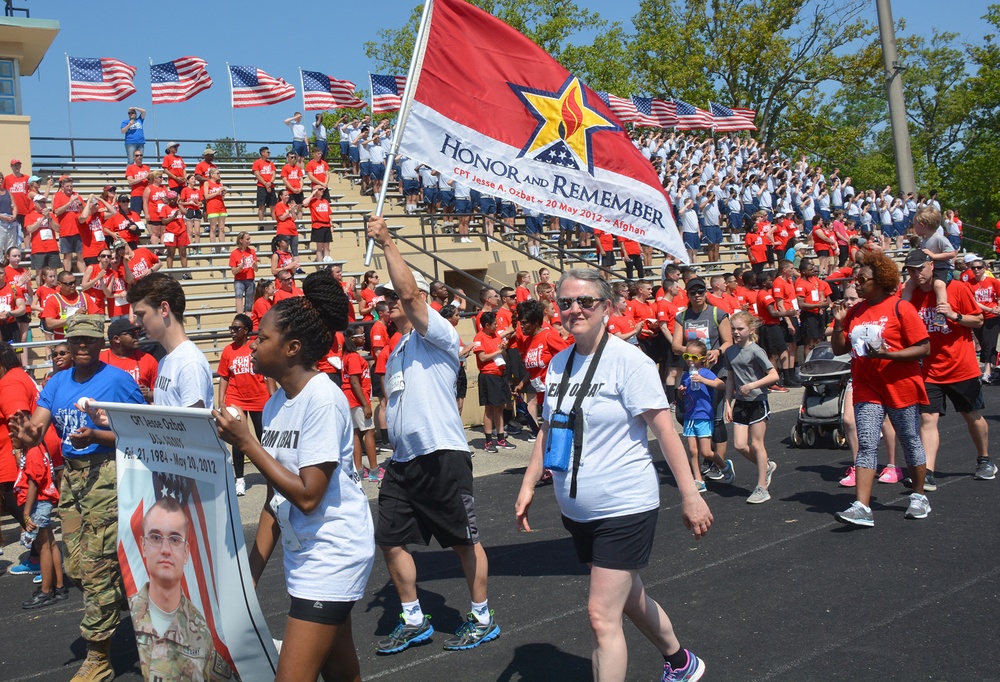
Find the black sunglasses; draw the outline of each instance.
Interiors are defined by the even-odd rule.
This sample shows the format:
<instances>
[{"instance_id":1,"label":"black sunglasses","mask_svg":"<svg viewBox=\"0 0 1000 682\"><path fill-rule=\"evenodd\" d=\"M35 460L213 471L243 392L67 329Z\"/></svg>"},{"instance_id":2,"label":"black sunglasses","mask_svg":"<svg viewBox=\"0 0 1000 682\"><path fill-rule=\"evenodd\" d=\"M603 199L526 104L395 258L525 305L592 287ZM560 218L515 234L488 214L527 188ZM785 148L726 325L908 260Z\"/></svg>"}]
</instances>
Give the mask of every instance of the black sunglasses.
<instances>
[{"instance_id":1,"label":"black sunglasses","mask_svg":"<svg viewBox=\"0 0 1000 682\"><path fill-rule=\"evenodd\" d=\"M398 301L399 297L397 293L391 290L386 290L383 296L384 299L391 301Z\"/></svg>"},{"instance_id":2,"label":"black sunglasses","mask_svg":"<svg viewBox=\"0 0 1000 682\"><path fill-rule=\"evenodd\" d=\"M599 303L606 299L598 297L584 295L575 298L565 297L556 298L556 303L560 310L567 311L576 303L583 309L592 309Z\"/></svg>"}]
</instances>

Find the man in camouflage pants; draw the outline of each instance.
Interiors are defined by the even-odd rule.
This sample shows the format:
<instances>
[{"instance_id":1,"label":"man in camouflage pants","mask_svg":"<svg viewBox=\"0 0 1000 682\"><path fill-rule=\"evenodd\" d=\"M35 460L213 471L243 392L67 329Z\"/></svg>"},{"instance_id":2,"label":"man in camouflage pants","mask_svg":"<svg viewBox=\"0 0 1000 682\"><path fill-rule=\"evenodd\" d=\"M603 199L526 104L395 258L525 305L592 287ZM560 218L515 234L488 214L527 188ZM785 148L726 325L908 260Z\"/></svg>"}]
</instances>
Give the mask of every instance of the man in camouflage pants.
<instances>
[{"instance_id":1,"label":"man in camouflage pants","mask_svg":"<svg viewBox=\"0 0 1000 682\"><path fill-rule=\"evenodd\" d=\"M65 465L59 506L64 542L67 548L66 571L83 591L85 610L80 632L87 642L88 656L71 682L104 682L115 677L108 656L110 641L119 622L124 595L117 551L118 512L114 433L106 427L95 424L92 415L77 408L80 399L86 397L100 401L141 404L146 403L137 384L127 372L100 362L99 354L104 344L104 317L77 314L72 316L66 326L66 339L75 364L72 368L56 374L47 382L38 400L38 405L32 416L17 415L9 421L11 432L26 448L39 444L51 421L61 439Z\"/></svg>"}]
</instances>

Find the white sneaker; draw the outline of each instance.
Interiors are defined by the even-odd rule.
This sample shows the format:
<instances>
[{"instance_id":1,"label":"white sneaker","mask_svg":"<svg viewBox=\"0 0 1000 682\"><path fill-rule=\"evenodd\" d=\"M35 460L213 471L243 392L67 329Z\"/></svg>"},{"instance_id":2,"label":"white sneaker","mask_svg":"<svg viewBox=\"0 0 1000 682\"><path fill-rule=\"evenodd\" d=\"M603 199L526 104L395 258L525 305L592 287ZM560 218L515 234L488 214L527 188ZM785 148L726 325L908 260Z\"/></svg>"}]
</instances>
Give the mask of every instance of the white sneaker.
<instances>
[{"instance_id":1,"label":"white sneaker","mask_svg":"<svg viewBox=\"0 0 1000 682\"><path fill-rule=\"evenodd\" d=\"M235 488L236 486L236 492L237 496L244 496L246 493L245 481L244 478L237 478Z\"/></svg>"},{"instance_id":2,"label":"white sneaker","mask_svg":"<svg viewBox=\"0 0 1000 682\"><path fill-rule=\"evenodd\" d=\"M472 242L471 238L466 237L462 237L460 241L462 243L470 243Z\"/></svg>"}]
</instances>

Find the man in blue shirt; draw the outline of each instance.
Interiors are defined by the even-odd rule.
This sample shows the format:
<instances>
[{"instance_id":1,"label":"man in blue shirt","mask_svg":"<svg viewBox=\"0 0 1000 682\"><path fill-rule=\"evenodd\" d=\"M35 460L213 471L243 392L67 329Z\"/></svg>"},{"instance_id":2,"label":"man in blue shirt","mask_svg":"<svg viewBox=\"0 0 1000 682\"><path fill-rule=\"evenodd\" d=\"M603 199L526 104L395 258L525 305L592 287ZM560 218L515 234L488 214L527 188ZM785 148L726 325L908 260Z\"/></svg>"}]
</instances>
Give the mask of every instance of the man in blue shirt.
<instances>
[{"instance_id":1,"label":"man in blue shirt","mask_svg":"<svg viewBox=\"0 0 1000 682\"><path fill-rule=\"evenodd\" d=\"M121 131L125 136L124 140L126 149L127 163L132 163L133 155L136 151L144 151L145 139L143 125L146 111L142 108L138 107L130 107L127 113L128 119L122 122Z\"/></svg>"}]
</instances>

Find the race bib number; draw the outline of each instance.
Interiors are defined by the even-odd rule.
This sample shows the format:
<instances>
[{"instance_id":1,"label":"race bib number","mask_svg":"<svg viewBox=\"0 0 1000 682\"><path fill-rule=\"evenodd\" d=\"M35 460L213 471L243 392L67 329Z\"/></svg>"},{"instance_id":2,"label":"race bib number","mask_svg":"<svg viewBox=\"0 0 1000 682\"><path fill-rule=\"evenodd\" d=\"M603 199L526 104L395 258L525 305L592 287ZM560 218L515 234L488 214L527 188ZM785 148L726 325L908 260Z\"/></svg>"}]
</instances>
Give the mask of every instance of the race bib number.
<instances>
[{"instance_id":1,"label":"race bib number","mask_svg":"<svg viewBox=\"0 0 1000 682\"><path fill-rule=\"evenodd\" d=\"M164 244L174 244L176 237L173 233L166 232L163 236L163 240Z\"/></svg>"},{"instance_id":2,"label":"race bib number","mask_svg":"<svg viewBox=\"0 0 1000 682\"><path fill-rule=\"evenodd\" d=\"M811 301L815 303L815 302L819 302L820 296L819 297L819 292L818 290L815 290L811 291Z\"/></svg>"},{"instance_id":3,"label":"race bib number","mask_svg":"<svg viewBox=\"0 0 1000 682\"><path fill-rule=\"evenodd\" d=\"M48 228L43 228L39 231L40 239L44 241L52 240L54 235L53 230Z\"/></svg>"}]
</instances>

